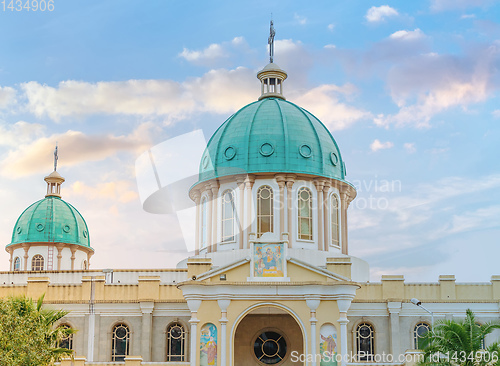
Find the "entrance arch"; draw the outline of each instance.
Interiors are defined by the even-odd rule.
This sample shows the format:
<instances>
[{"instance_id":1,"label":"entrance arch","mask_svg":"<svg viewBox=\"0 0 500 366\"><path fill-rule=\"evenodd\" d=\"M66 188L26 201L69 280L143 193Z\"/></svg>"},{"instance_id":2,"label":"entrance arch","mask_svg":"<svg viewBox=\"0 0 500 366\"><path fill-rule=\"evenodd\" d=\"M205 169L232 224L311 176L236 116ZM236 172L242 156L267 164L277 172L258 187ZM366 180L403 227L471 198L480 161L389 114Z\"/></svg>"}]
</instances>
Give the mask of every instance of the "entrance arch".
<instances>
[{"instance_id":1,"label":"entrance arch","mask_svg":"<svg viewBox=\"0 0 500 366\"><path fill-rule=\"evenodd\" d=\"M279 366L285 366L298 365L298 362L292 362L291 353L295 351L298 355L307 353L307 340L306 333L302 322L292 310L279 304L269 303L264 303L255 305L249 308L239 316L234 325L232 330L231 347L231 353L232 365L245 366L267 365L263 362L266 357L268 362L270 361ZM274 358L267 357L267 354L277 354ZM258 354L253 350L255 346ZM283 347L287 348L283 353Z\"/></svg>"}]
</instances>

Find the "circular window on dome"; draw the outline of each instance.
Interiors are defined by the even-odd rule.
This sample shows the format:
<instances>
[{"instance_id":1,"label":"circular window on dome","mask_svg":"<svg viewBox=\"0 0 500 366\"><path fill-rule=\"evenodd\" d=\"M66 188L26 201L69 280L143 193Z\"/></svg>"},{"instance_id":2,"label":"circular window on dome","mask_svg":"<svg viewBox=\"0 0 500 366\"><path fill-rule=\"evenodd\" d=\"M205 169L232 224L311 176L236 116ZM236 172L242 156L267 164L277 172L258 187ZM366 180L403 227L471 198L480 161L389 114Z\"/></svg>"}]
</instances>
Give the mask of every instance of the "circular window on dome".
<instances>
[{"instance_id":1,"label":"circular window on dome","mask_svg":"<svg viewBox=\"0 0 500 366\"><path fill-rule=\"evenodd\" d=\"M330 159L332 164L335 166L337 166L339 160L337 156L333 151L330 155Z\"/></svg>"},{"instance_id":2,"label":"circular window on dome","mask_svg":"<svg viewBox=\"0 0 500 366\"><path fill-rule=\"evenodd\" d=\"M36 230L40 232L44 230L44 225L40 223L39 222L36 226Z\"/></svg>"},{"instance_id":3,"label":"circular window on dome","mask_svg":"<svg viewBox=\"0 0 500 366\"><path fill-rule=\"evenodd\" d=\"M310 158L312 155L312 149L309 145L305 144L302 144L299 148L299 152L302 157L306 158Z\"/></svg>"},{"instance_id":4,"label":"circular window on dome","mask_svg":"<svg viewBox=\"0 0 500 366\"><path fill-rule=\"evenodd\" d=\"M21 234L22 232L22 228L21 227L17 227L16 230L17 234Z\"/></svg>"},{"instance_id":5,"label":"circular window on dome","mask_svg":"<svg viewBox=\"0 0 500 366\"><path fill-rule=\"evenodd\" d=\"M233 146L228 146L224 151L224 156L226 160L230 160L234 158L236 154L236 148Z\"/></svg>"},{"instance_id":6,"label":"circular window on dome","mask_svg":"<svg viewBox=\"0 0 500 366\"><path fill-rule=\"evenodd\" d=\"M267 142L261 145L260 150L261 155L266 156L266 157L272 155L274 151L274 147L271 143Z\"/></svg>"},{"instance_id":7,"label":"circular window on dome","mask_svg":"<svg viewBox=\"0 0 500 366\"><path fill-rule=\"evenodd\" d=\"M259 335L254 342L254 353L256 357L261 363L271 365L277 364L281 362L286 355L287 349L287 345L285 340L283 336L276 332L270 331L266 331Z\"/></svg>"},{"instance_id":8,"label":"circular window on dome","mask_svg":"<svg viewBox=\"0 0 500 366\"><path fill-rule=\"evenodd\" d=\"M68 225L64 225L63 230L64 232L69 233L70 229L70 226Z\"/></svg>"}]
</instances>

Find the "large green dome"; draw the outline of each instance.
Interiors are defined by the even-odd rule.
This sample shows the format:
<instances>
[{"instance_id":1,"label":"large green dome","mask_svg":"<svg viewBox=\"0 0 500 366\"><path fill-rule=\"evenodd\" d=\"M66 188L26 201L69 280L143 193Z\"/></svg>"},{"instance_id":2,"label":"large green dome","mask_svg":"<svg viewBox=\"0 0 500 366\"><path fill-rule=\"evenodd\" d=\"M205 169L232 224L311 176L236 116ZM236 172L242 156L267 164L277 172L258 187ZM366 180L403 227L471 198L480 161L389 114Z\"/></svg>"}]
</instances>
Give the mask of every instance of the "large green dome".
<instances>
[{"instance_id":1,"label":"large green dome","mask_svg":"<svg viewBox=\"0 0 500 366\"><path fill-rule=\"evenodd\" d=\"M267 97L243 107L229 118L225 122L214 134L209 142L201 160L199 176L199 183L211 179L237 174L273 172L280 173L295 173L306 174L341 180L345 179L345 169L338 146L328 129L316 117L306 110L292 103L280 98Z\"/></svg>"},{"instance_id":2,"label":"large green dome","mask_svg":"<svg viewBox=\"0 0 500 366\"><path fill-rule=\"evenodd\" d=\"M90 247L90 242L87 224L81 214L73 206L56 196L48 196L43 199L34 203L23 212L17 221L12 234L12 241L10 245L22 243L60 243L75 244L87 247Z\"/></svg>"}]
</instances>

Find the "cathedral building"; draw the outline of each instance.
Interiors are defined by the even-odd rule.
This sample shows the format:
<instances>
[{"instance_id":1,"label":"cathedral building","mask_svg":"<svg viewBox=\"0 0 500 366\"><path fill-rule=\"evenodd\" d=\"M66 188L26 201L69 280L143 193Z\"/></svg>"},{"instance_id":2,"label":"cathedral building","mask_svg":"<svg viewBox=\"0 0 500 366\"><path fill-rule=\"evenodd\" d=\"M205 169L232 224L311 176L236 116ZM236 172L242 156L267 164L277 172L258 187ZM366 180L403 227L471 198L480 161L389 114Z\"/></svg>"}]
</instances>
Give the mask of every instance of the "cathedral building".
<instances>
[{"instance_id":1,"label":"cathedral building","mask_svg":"<svg viewBox=\"0 0 500 366\"><path fill-rule=\"evenodd\" d=\"M261 86L258 100L243 107L224 122L211 138L201 159L198 180L188 194L196 205L196 220L192 224L195 235L195 253L173 269L105 270L91 268L91 258L94 252L85 220L78 210L63 200L61 186L65 179L55 170L45 178L47 189L45 198L29 206L15 223L11 243L5 247L10 256L10 271L0 273L0 296L21 295L37 298L44 293L46 306L70 311L58 326L73 327L79 331L62 343L75 351L75 360L63 360L61 365L184 365L197 366L304 365L317 366L374 363L381 365L410 365L420 346L420 339L438 319L464 318L466 309L472 309L481 323L500 317L500 276L492 276L490 283L457 283L453 275L442 275L436 283L407 283L402 275L384 275L379 283L369 281L369 263L349 254L347 211L356 194L356 188L346 180L346 168L336 141L322 122L310 112L285 99L287 73L272 61L257 74ZM100 243L92 243L97 251Z\"/></svg>"}]
</instances>

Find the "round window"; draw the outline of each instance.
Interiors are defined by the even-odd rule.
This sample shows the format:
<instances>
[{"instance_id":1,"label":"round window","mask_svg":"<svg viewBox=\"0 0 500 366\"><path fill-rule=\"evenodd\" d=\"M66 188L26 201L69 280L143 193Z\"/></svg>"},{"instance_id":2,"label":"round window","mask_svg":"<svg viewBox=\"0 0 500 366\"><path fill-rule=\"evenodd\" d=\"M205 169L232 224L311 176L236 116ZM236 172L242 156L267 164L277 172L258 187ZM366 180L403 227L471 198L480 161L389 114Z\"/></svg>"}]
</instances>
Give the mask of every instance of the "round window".
<instances>
[{"instance_id":1,"label":"round window","mask_svg":"<svg viewBox=\"0 0 500 366\"><path fill-rule=\"evenodd\" d=\"M261 145L260 150L261 155L266 156L270 156L272 155L274 151L274 147L271 143L267 142Z\"/></svg>"},{"instance_id":2,"label":"round window","mask_svg":"<svg viewBox=\"0 0 500 366\"><path fill-rule=\"evenodd\" d=\"M236 148L233 146L229 146L225 149L224 154L224 156L226 160L230 160L234 158L236 154Z\"/></svg>"},{"instance_id":3,"label":"round window","mask_svg":"<svg viewBox=\"0 0 500 366\"><path fill-rule=\"evenodd\" d=\"M254 353L257 358L261 363L266 364L272 365L280 363L284 358L286 354L287 350L286 342L283 336L278 333L272 331L264 332L257 337L254 343Z\"/></svg>"},{"instance_id":4,"label":"round window","mask_svg":"<svg viewBox=\"0 0 500 366\"><path fill-rule=\"evenodd\" d=\"M310 158L312 155L312 149L309 145L305 144L302 144L299 148L299 152L302 157L306 158Z\"/></svg>"}]
</instances>

